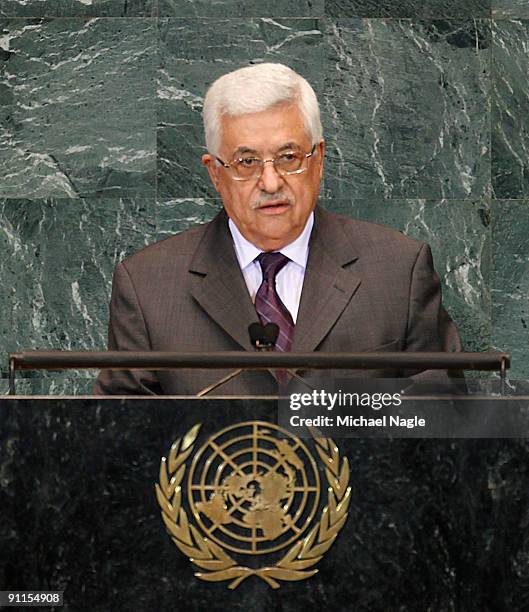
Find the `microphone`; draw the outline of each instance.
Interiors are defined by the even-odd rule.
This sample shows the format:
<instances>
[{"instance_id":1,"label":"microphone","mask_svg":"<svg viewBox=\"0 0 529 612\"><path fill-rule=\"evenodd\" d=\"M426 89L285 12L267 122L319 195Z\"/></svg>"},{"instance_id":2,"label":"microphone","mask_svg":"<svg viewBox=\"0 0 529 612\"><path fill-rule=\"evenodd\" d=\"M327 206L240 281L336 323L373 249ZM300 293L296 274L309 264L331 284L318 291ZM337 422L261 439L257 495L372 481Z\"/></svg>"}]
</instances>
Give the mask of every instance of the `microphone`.
<instances>
[{"instance_id":1,"label":"microphone","mask_svg":"<svg viewBox=\"0 0 529 612\"><path fill-rule=\"evenodd\" d=\"M274 350L276 341L279 334L279 325L270 322L265 325L255 322L249 325L248 330L251 342L257 351L270 351Z\"/></svg>"},{"instance_id":2,"label":"microphone","mask_svg":"<svg viewBox=\"0 0 529 612\"><path fill-rule=\"evenodd\" d=\"M273 351L279 334L279 325L270 322L265 325L256 322L249 325L248 330L251 342L257 351ZM314 386L309 384L306 380L298 375L295 370L288 369L284 370L277 370L277 373L282 372L282 378L286 374L288 374L293 378L302 383L307 387L314 391ZM273 370L269 370L270 371L273 375ZM283 380L280 384L284 384Z\"/></svg>"}]
</instances>

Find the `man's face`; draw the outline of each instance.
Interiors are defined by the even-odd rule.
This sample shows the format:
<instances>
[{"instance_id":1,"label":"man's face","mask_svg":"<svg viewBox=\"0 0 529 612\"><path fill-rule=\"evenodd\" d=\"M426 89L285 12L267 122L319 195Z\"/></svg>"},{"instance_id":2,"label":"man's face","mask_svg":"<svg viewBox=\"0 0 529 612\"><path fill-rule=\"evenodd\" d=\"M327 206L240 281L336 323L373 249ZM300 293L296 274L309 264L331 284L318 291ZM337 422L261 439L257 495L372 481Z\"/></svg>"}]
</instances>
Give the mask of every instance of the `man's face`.
<instances>
[{"instance_id":1,"label":"man's face","mask_svg":"<svg viewBox=\"0 0 529 612\"><path fill-rule=\"evenodd\" d=\"M215 158L209 154L202 156L202 162L207 166L212 182L222 198L226 212L247 240L264 251L277 250L294 241L301 233L310 214L316 205L323 169L324 141L317 145L313 156L309 158L307 170L300 174L280 175L271 163L265 164L260 178L238 181L232 178L232 171L216 164ZM304 153L310 152L312 143L305 130L301 113L296 105L278 105L262 112L245 114L237 117L223 117L221 123L221 146L219 156L223 161L228 162L243 154L261 158L265 160L274 158L277 154L295 146Z\"/></svg>"}]
</instances>

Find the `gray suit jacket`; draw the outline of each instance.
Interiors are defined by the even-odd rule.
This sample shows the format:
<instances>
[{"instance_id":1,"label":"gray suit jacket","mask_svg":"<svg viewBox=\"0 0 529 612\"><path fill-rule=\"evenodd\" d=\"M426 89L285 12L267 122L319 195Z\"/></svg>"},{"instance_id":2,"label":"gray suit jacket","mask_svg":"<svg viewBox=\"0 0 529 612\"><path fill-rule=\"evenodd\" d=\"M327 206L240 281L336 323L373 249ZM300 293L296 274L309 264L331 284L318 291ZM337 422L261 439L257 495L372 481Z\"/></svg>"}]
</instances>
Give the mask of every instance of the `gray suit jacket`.
<instances>
[{"instance_id":1,"label":"gray suit jacket","mask_svg":"<svg viewBox=\"0 0 529 612\"><path fill-rule=\"evenodd\" d=\"M292 351L307 352L318 350L328 352L373 351L460 351L459 337L455 326L442 307L439 279L434 271L430 249L426 244L410 239L393 229L336 215L317 207ZM258 320L235 255L226 215L222 210L212 222L196 227L145 248L119 264L115 270L111 302L108 345L110 350L204 351L253 350L247 332L249 324ZM177 370L156 372L142 371L121 372L102 371L93 390L99 394L194 394L228 372L213 370ZM277 389L272 374L263 372L246 374L217 390L215 394L250 393L275 393ZM400 374L385 372L389 377Z\"/></svg>"}]
</instances>

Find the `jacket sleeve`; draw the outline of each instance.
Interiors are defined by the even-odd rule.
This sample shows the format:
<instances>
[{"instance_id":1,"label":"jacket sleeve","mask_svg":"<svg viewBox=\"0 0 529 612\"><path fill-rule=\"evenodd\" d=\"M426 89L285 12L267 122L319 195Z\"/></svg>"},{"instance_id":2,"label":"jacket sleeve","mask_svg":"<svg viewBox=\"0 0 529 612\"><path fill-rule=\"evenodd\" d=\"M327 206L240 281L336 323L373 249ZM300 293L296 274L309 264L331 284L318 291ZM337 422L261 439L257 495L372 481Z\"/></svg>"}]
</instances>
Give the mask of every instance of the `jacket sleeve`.
<instances>
[{"instance_id":1,"label":"jacket sleeve","mask_svg":"<svg viewBox=\"0 0 529 612\"><path fill-rule=\"evenodd\" d=\"M406 351L439 351L452 352L461 350L461 343L457 328L442 305L441 287L439 278L433 267L433 261L431 251L427 244L422 244L412 270L410 286L409 306L406 336Z\"/></svg>"},{"instance_id":2,"label":"jacket sleeve","mask_svg":"<svg viewBox=\"0 0 529 612\"><path fill-rule=\"evenodd\" d=\"M148 332L138 298L131 278L124 263L119 263L116 268L113 279L108 338L108 350L129 351L145 351L152 350ZM161 393L161 389L155 372L146 370L102 370L94 386L94 395L152 395Z\"/></svg>"}]
</instances>

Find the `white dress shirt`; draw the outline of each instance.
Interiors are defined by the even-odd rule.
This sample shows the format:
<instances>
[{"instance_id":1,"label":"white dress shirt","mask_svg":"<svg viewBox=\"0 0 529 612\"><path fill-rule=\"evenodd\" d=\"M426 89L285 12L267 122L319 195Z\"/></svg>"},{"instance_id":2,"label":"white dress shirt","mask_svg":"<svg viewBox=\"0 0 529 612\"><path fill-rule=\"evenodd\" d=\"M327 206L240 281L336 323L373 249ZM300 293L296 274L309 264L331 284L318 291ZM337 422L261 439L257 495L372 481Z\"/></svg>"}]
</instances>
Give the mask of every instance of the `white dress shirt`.
<instances>
[{"instance_id":1,"label":"white dress shirt","mask_svg":"<svg viewBox=\"0 0 529 612\"><path fill-rule=\"evenodd\" d=\"M276 289L281 300L292 315L292 319L296 324L309 250L309 241L314 221L314 213L311 213L301 234L295 241L282 248L280 252L291 260L280 270L276 277ZM253 302L255 303L255 296L262 282L262 272L260 264L255 259L262 251L247 240L241 233L233 221L229 218L229 227L234 243L237 259Z\"/></svg>"}]
</instances>

